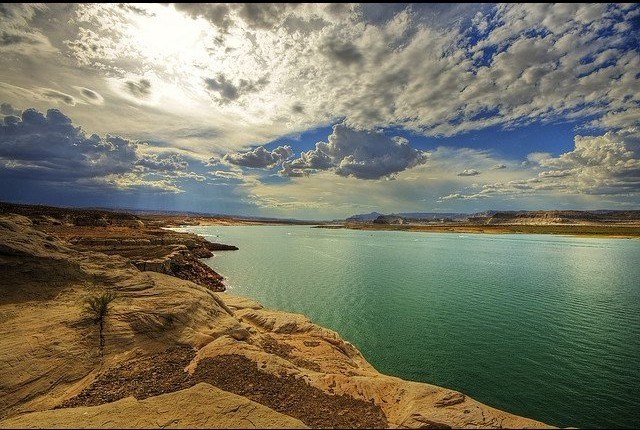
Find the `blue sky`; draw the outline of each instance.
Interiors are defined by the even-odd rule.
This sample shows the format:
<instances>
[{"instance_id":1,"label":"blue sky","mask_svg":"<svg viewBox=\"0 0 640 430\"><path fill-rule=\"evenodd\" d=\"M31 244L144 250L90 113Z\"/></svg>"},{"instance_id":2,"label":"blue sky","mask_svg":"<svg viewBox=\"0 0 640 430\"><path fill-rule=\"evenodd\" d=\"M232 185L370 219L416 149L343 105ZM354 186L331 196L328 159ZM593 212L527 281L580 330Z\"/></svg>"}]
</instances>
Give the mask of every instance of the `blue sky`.
<instances>
[{"instance_id":1,"label":"blue sky","mask_svg":"<svg viewBox=\"0 0 640 430\"><path fill-rule=\"evenodd\" d=\"M185 4L52 4L11 4L0 6L0 199L32 203L191 211L314 219L343 218L359 212L472 212L493 209L638 209L640 186L640 63L639 47L640 7L636 4L349 4Z\"/></svg>"}]
</instances>

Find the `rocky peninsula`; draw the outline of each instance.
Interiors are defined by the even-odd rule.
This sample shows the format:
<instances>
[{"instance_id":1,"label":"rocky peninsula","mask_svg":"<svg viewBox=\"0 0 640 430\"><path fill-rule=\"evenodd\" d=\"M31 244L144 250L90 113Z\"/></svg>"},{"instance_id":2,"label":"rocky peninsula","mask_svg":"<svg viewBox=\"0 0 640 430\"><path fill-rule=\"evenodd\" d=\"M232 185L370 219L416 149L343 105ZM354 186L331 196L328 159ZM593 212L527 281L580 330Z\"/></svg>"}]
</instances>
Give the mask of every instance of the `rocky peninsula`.
<instances>
[{"instance_id":1,"label":"rocky peninsula","mask_svg":"<svg viewBox=\"0 0 640 430\"><path fill-rule=\"evenodd\" d=\"M198 236L160 229L167 221L108 211L88 211L2 204L0 210L0 428L103 427L378 428L544 428L546 424L492 408L455 391L428 384L408 381L378 373L356 348L333 331L312 323L303 315L266 309L258 302L224 292L223 277L198 260L234 247L210 243ZM113 297L100 325L86 313L86 301L109 293Z\"/></svg>"}]
</instances>

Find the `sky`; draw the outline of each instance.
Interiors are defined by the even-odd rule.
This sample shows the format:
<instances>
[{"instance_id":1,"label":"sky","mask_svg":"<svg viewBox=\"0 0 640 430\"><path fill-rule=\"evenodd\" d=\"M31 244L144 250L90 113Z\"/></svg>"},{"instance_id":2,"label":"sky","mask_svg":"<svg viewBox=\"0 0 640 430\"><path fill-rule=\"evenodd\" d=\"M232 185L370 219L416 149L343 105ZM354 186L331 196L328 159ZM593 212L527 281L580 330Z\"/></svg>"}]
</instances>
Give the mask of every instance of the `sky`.
<instances>
[{"instance_id":1,"label":"sky","mask_svg":"<svg viewBox=\"0 0 640 430\"><path fill-rule=\"evenodd\" d=\"M490 210L577 209L640 209L640 4L34 4L0 4L0 200L53 205L183 211L307 219L339 219L367 212L477 212Z\"/></svg>"}]
</instances>

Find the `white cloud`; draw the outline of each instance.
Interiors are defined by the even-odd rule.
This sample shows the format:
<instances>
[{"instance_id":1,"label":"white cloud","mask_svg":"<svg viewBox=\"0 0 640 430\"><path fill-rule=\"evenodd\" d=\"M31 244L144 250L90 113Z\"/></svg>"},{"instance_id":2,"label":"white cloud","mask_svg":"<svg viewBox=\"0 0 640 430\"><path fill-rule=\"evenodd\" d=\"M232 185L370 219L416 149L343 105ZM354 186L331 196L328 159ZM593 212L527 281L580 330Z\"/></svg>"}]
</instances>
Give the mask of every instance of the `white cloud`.
<instances>
[{"instance_id":1,"label":"white cloud","mask_svg":"<svg viewBox=\"0 0 640 430\"><path fill-rule=\"evenodd\" d=\"M314 149L302 153L299 158L284 163L280 174L287 176L300 176L322 170L333 169L339 176L351 176L362 179L377 179L390 176L423 163L427 160L425 153L410 147L407 139L400 137L390 137L380 132L361 131L352 129L344 124L338 124L333 127L333 132L328 138L328 142L318 142Z\"/></svg>"},{"instance_id":2,"label":"white cloud","mask_svg":"<svg viewBox=\"0 0 640 430\"><path fill-rule=\"evenodd\" d=\"M546 153L530 153L524 172L528 172L528 177L509 181L484 184L479 192L465 193L457 192L441 197L441 200L460 199L470 200L489 197L521 195L565 195L569 194L603 196L640 196L640 131L636 127L617 131L611 131L599 136L575 136L575 148L556 157Z\"/></svg>"},{"instance_id":3,"label":"white cloud","mask_svg":"<svg viewBox=\"0 0 640 430\"><path fill-rule=\"evenodd\" d=\"M535 121L551 121L588 116L597 118L638 107L636 70L640 68L640 60L628 43L631 30L599 31L631 20L636 10L622 5L514 5L500 5L491 13L479 6L484 13L472 21L473 13L467 10L470 28L462 26L451 17L437 23L420 15L422 8L389 8L382 19L368 21L374 6L301 5L294 7L275 5L142 5L136 9L114 5L88 4L39 12L69 25L58 33L48 33L64 57L69 58L78 66L76 71L60 62L42 63L41 80L56 75L56 91L71 95L68 89L80 81L107 101L99 122L89 109L72 113L93 129L122 129L139 136L152 130L162 139L175 139L169 127L158 126L164 122L188 123L192 129L207 129L214 125L220 132L207 141L180 138L182 147L190 146L202 158L263 143L280 136L343 120L349 127L371 130L392 125L431 135L451 135L496 124L508 126ZM34 14L22 13L24 23L32 23ZM447 16L448 6L437 9L438 16ZM34 89L17 78L11 84ZM94 99L79 96L76 101L92 103Z\"/></svg>"},{"instance_id":4,"label":"white cloud","mask_svg":"<svg viewBox=\"0 0 640 430\"><path fill-rule=\"evenodd\" d=\"M457 174L457 176L476 176L481 174L481 172L477 170L473 169L465 169Z\"/></svg>"},{"instance_id":5,"label":"white cloud","mask_svg":"<svg viewBox=\"0 0 640 430\"><path fill-rule=\"evenodd\" d=\"M271 151L266 150L263 146L258 147L253 150L244 152L228 153L223 157L223 161L235 165L252 168L265 168L272 167L292 156L293 154L291 147L287 145L283 146L279 146Z\"/></svg>"}]
</instances>

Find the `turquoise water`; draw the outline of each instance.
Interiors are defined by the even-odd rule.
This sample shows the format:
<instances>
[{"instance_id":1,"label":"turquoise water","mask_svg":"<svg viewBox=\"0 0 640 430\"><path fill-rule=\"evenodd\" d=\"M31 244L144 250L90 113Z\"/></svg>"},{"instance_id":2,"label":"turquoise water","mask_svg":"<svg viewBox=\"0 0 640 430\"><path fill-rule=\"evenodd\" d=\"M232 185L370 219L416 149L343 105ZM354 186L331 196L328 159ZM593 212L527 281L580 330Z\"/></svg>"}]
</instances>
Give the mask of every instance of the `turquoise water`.
<instances>
[{"instance_id":1,"label":"turquoise water","mask_svg":"<svg viewBox=\"0 0 640 430\"><path fill-rule=\"evenodd\" d=\"M253 297L269 307L307 314L314 322L332 328L354 344L379 371L412 380L427 382L459 390L488 405L559 426L594 427L637 427L640 423L640 240L586 238L543 235L498 235L316 229L305 226L199 226L186 229L217 241L239 246L240 251L221 253L205 261L226 277L226 283L231 293Z\"/></svg>"}]
</instances>

